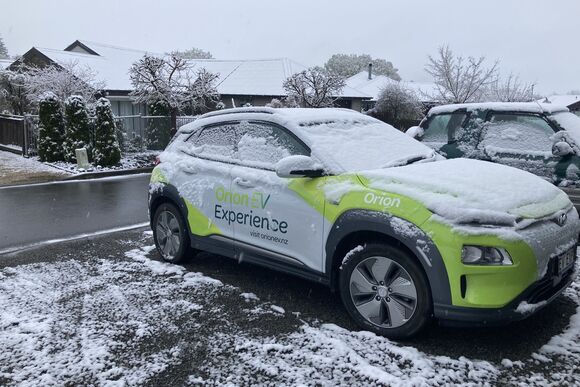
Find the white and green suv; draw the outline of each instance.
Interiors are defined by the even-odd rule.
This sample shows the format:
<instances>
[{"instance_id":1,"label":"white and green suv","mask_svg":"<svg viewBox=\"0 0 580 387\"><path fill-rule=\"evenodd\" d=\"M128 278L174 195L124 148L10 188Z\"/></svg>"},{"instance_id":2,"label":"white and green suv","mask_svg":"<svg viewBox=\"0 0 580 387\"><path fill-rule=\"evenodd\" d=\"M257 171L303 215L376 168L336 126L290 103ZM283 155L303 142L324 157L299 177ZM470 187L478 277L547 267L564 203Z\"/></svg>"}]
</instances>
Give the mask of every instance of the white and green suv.
<instances>
[{"instance_id":1,"label":"white and green suv","mask_svg":"<svg viewBox=\"0 0 580 387\"><path fill-rule=\"evenodd\" d=\"M180 129L161 157L151 177L149 206L155 243L164 260L177 263L201 250L264 266L322 283L339 292L347 311L361 327L393 338L408 337L423 329L431 318L462 324L500 324L525 317L555 299L572 281L579 227L579 216L565 193L553 185L529 173L506 166L468 159L445 160L426 146L386 124L348 109L286 109L246 108L209 113Z\"/></svg>"}]
</instances>

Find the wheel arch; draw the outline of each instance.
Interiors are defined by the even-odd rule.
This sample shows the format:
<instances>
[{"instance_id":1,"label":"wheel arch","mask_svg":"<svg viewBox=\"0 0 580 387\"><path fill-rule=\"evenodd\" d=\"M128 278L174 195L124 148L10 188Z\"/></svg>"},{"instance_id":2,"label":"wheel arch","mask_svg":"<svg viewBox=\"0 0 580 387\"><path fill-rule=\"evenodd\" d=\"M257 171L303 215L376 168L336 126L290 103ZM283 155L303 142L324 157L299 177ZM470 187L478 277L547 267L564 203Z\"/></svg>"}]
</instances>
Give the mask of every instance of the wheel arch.
<instances>
[{"instance_id":1,"label":"wheel arch","mask_svg":"<svg viewBox=\"0 0 580 387\"><path fill-rule=\"evenodd\" d=\"M150 194L149 201L149 210L150 226L153 227L153 220L156 212L160 205L167 203L173 204L179 211L187 227L188 231L190 231L190 226L188 220L188 214L187 207L184 201L180 196L176 188L167 184L163 184L162 186L157 188Z\"/></svg>"},{"instance_id":2,"label":"wheel arch","mask_svg":"<svg viewBox=\"0 0 580 387\"><path fill-rule=\"evenodd\" d=\"M438 249L429 236L418 227L409 221L380 212L364 210L351 210L342 214L333 225L329 234L325 248L326 252L326 265L325 269L329 276L332 290L337 290L341 261L346 253L358 245L371 242L379 242L398 247L407 253L419 263L425 274L432 293L433 304L451 304L451 293L448 275L444 262Z\"/></svg>"}]
</instances>

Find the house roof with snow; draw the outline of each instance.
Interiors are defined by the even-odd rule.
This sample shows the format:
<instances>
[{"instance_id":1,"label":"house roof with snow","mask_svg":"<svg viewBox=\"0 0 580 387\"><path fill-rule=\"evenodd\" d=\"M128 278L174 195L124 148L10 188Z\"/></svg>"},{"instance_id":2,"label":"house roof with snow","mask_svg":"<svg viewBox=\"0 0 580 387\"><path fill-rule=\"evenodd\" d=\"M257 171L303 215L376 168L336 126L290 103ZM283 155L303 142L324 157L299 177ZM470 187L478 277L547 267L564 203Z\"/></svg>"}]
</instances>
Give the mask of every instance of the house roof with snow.
<instances>
[{"instance_id":1,"label":"house roof with snow","mask_svg":"<svg viewBox=\"0 0 580 387\"><path fill-rule=\"evenodd\" d=\"M210 72L219 74L217 89L220 94L229 95L282 96L287 95L282 86L285 79L292 75L307 68L287 58L276 59L242 60L197 59L188 60L193 69L204 68ZM90 67L95 73L97 80L105 82L105 90L128 91L132 90L129 74L130 66L146 54L160 56L164 54L112 46L101 43L77 40L66 48L62 50L35 47L24 55L40 55L53 62L60 64L78 63L78 65ZM368 95L348 86L343 89L340 97L367 99Z\"/></svg>"},{"instance_id":2,"label":"house roof with snow","mask_svg":"<svg viewBox=\"0 0 580 387\"><path fill-rule=\"evenodd\" d=\"M556 105L558 105L575 108L574 110L580 110L580 95L553 95L548 97L538 100L538 102L543 103L550 103ZM577 106L572 106L577 104Z\"/></svg>"},{"instance_id":3,"label":"house roof with snow","mask_svg":"<svg viewBox=\"0 0 580 387\"><path fill-rule=\"evenodd\" d=\"M391 83L399 82L406 88L411 90L417 94L421 102L433 102L434 98L432 96L436 95L437 88L435 84L431 83L425 83L410 81L397 81L384 75L379 75L371 74L370 80L368 71L362 71L350 77L345 81L348 87L358 90L363 93L370 96L372 101L376 101L378 98L380 93L385 86Z\"/></svg>"}]
</instances>

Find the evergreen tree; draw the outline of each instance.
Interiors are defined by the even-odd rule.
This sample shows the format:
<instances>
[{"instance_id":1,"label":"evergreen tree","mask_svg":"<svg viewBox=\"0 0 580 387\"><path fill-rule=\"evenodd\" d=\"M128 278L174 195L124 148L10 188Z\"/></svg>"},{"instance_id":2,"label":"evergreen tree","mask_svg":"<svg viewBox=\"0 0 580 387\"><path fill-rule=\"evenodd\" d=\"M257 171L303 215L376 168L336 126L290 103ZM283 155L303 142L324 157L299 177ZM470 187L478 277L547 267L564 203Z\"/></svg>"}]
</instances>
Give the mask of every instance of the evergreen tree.
<instances>
[{"instance_id":1,"label":"evergreen tree","mask_svg":"<svg viewBox=\"0 0 580 387\"><path fill-rule=\"evenodd\" d=\"M66 121L65 138L65 160L71 162L76 162L76 158L75 149L86 148L90 159L92 147L91 144L91 138L89 118L85 102L82 96L78 95L74 95L66 99L65 104L65 117Z\"/></svg>"},{"instance_id":2,"label":"evergreen tree","mask_svg":"<svg viewBox=\"0 0 580 387\"><path fill-rule=\"evenodd\" d=\"M8 51L6 47L2 38L1 36L0 38L0 59L7 59L9 58Z\"/></svg>"},{"instance_id":3,"label":"evergreen tree","mask_svg":"<svg viewBox=\"0 0 580 387\"><path fill-rule=\"evenodd\" d=\"M162 100L149 105L149 114L152 116L158 116L164 118L151 118L148 123L147 130L147 139L148 149L153 150L162 150L169 144L171 127L170 111L169 107Z\"/></svg>"},{"instance_id":4,"label":"evergreen tree","mask_svg":"<svg viewBox=\"0 0 580 387\"><path fill-rule=\"evenodd\" d=\"M39 102L39 123L38 146L38 152L40 160L51 162L64 160L63 144L64 136L64 121L61 106L58 97L53 93L50 92L43 95Z\"/></svg>"},{"instance_id":5,"label":"evergreen tree","mask_svg":"<svg viewBox=\"0 0 580 387\"><path fill-rule=\"evenodd\" d=\"M105 98L100 98L96 103L96 107L95 112L96 116L95 123L95 141L93 153L94 164L102 166L112 166L118 164L120 160L121 154L116 135L116 127L109 100Z\"/></svg>"}]
</instances>

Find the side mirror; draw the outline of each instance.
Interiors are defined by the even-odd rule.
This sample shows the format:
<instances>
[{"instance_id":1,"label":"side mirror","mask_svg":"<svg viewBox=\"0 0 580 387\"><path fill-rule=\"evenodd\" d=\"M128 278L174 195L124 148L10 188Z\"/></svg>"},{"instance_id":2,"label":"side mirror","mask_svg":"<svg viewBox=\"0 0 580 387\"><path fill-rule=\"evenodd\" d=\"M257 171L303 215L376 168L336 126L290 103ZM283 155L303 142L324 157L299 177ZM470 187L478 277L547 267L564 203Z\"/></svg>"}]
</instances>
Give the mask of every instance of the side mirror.
<instances>
[{"instance_id":1,"label":"side mirror","mask_svg":"<svg viewBox=\"0 0 580 387\"><path fill-rule=\"evenodd\" d=\"M417 139L423 136L424 132L423 128L422 128L419 126L412 126L405 132L406 134L415 139Z\"/></svg>"},{"instance_id":2,"label":"side mirror","mask_svg":"<svg viewBox=\"0 0 580 387\"><path fill-rule=\"evenodd\" d=\"M277 176L284 178L290 178L311 177L309 178L319 177L324 175L324 170L322 166L314 161L310 156L295 155L293 156L289 156L282 159L276 164L275 168Z\"/></svg>"},{"instance_id":3,"label":"side mirror","mask_svg":"<svg viewBox=\"0 0 580 387\"><path fill-rule=\"evenodd\" d=\"M553 145L552 150L552 154L556 156L560 156L561 157L573 154L574 152L573 148L567 142L563 141L558 141Z\"/></svg>"}]
</instances>

